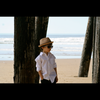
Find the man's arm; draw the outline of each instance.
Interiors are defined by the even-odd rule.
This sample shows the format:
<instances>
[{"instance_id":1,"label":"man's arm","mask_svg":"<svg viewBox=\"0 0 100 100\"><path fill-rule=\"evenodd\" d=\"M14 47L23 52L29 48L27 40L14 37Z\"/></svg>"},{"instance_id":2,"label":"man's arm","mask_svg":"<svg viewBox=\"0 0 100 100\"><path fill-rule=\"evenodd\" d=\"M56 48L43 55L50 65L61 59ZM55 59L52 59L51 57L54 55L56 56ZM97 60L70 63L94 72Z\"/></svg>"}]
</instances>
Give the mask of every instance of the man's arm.
<instances>
[{"instance_id":1,"label":"man's arm","mask_svg":"<svg viewBox=\"0 0 100 100\"><path fill-rule=\"evenodd\" d=\"M57 69L55 67L54 69L57 75Z\"/></svg>"},{"instance_id":2,"label":"man's arm","mask_svg":"<svg viewBox=\"0 0 100 100\"><path fill-rule=\"evenodd\" d=\"M43 76L41 72L41 70L38 72L40 77L41 77L41 80L43 80Z\"/></svg>"},{"instance_id":3,"label":"man's arm","mask_svg":"<svg viewBox=\"0 0 100 100\"><path fill-rule=\"evenodd\" d=\"M57 74L57 68L54 68L54 69L56 73L56 76ZM56 82L58 82L58 77L57 75L56 78Z\"/></svg>"}]
</instances>

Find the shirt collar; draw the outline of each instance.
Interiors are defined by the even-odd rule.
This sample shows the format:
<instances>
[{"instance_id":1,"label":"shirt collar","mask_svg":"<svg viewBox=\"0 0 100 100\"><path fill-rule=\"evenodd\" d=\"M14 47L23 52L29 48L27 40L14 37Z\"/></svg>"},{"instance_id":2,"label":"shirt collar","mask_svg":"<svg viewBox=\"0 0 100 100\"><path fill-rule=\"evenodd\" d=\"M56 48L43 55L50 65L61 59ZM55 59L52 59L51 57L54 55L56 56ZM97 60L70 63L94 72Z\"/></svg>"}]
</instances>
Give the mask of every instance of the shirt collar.
<instances>
[{"instance_id":1,"label":"shirt collar","mask_svg":"<svg viewBox=\"0 0 100 100\"><path fill-rule=\"evenodd\" d=\"M40 54L42 57L43 54L46 55L44 52L41 52ZM52 54L50 53L49 51L48 55Z\"/></svg>"},{"instance_id":2,"label":"shirt collar","mask_svg":"<svg viewBox=\"0 0 100 100\"><path fill-rule=\"evenodd\" d=\"M45 53L41 52L40 51L40 55L43 55Z\"/></svg>"}]
</instances>

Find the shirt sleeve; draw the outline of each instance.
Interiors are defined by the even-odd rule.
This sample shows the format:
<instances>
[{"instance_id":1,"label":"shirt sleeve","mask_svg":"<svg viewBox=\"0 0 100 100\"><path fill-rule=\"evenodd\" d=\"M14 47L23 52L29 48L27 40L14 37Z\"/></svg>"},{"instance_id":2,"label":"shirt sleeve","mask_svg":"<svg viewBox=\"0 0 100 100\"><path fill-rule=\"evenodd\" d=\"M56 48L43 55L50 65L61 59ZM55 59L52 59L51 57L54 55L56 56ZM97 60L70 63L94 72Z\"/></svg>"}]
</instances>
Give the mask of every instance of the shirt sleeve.
<instances>
[{"instance_id":1,"label":"shirt sleeve","mask_svg":"<svg viewBox=\"0 0 100 100\"><path fill-rule=\"evenodd\" d=\"M38 73L42 68L42 63L40 57L39 56L34 60L36 61L36 65L37 71Z\"/></svg>"},{"instance_id":2,"label":"shirt sleeve","mask_svg":"<svg viewBox=\"0 0 100 100\"><path fill-rule=\"evenodd\" d=\"M55 61L56 58L53 54L54 62L54 68L58 67L57 66L56 62Z\"/></svg>"},{"instance_id":3,"label":"shirt sleeve","mask_svg":"<svg viewBox=\"0 0 100 100\"><path fill-rule=\"evenodd\" d=\"M55 58L54 61L54 68L58 67L57 66L56 61L55 63Z\"/></svg>"},{"instance_id":4,"label":"shirt sleeve","mask_svg":"<svg viewBox=\"0 0 100 100\"><path fill-rule=\"evenodd\" d=\"M53 58L53 68L56 68L57 66L56 62L55 61L56 57L52 54L51 54Z\"/></svg>"}]
</instances>

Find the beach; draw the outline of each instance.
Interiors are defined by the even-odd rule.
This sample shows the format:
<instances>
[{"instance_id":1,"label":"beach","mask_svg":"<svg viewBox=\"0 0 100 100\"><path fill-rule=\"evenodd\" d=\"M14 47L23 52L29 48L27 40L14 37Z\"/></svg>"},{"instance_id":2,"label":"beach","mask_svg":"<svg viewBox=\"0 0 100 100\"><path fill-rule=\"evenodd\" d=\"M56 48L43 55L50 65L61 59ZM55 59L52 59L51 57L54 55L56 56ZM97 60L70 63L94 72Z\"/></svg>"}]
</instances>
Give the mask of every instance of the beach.
<instances>
[{"instance_id":1,"label":"beach","mask_svg":"<svg viewBox=\"0 0 100 100\"><path fill-rule=\"evenodd\" d=\"M78 77L79 67L80 63L80 59L56 59L57 66L58 78L58 82L56 83L92 83L92 62L91 60L89 71L88 77ZM15 83L13 82L14 70L14 66L13 68L14 64L14 61L13 60L11 61L0 61L0 83Z\"/></svg>"},{"instance_id":2,"label":"beach","mask_svg":"<svg viewBox=\"0 0 100 100\"><path fill-rule=\"evenodd\" d=\"M15 63L12 61L0 61L0 83L15 83L13 81L14 71L13 64Z\"/></svg>"},{"instance_id":3,"label":"beach","mask_svg":"<svg viewBox=\"0 0 100 100\"><path fill-rule=\"evenodd\" d=\"M57 59L56 62L58 67L57 71L58 69L58 76L59 82L57 83L92 83L92 61L91 61L89 70L88 77L78 77L79 68L80 62L81 59Z\"/></svg>"}]
</instances>

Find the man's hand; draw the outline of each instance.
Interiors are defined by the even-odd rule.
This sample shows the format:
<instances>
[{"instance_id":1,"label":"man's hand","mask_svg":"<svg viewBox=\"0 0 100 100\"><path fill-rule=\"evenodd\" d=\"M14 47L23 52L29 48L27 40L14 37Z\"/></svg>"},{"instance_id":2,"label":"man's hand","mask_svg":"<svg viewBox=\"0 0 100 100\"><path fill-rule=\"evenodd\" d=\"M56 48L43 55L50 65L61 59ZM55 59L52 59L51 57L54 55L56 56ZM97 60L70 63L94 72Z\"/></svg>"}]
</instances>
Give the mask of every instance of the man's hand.
<instances>
[{"instance_id":1,"label":"man's hand","mask_svg":"<svg viewBox=\"0 0 100 100\"><path fill-rule=\"evenodd\" d=\"M56 75L56 82L58 82L58 77Z\"/></svg>"},{"instance_id":2,"label":"man's hand","mask_svg":"<svg viewBox=\"0 0 100 100\"><path fill-rule=\"evenodd\" d=\"M57 68L54 68L54 69L57 75ZM56 82L58 82L58 77L56 75Z\"/></svg>"}]
</instances>

